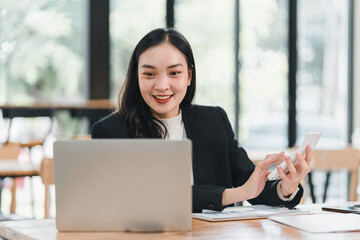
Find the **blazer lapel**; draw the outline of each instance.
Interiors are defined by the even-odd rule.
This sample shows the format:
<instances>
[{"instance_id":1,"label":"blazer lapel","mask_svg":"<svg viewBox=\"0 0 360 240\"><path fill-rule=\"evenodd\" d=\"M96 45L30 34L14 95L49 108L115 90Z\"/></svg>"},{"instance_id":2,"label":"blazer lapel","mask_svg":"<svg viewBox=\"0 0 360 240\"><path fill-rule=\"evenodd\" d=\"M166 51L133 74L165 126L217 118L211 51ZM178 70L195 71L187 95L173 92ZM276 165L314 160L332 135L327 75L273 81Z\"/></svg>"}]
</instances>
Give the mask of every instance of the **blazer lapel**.
<instances>
[{"instance_id":1,"label":"blazer lapel","mask_svg":"<svg viewBox=\"0 0 360 240\"><path fill-rule=\"evenodd\" d=\"M194 180L194 184L198 183L197 174L194 174L194 173L199 171L199 167L200 167L198 162L194 161L194 159L198 159L196 156L197 152L193 150L198 147L201 141L200 142L199 136L198 129L196 121L196 116L194 116L194 112L192 110L191 106L183 109L182 110L182 120L183 120L187 138L191 140L192 141L193 149L192 149L193 157L192 163Z\"/></svg>"},{"instance_id":2,"label":"blazer lapel","mask_svg":"<svg viewBox=\"0 0 360 240\"><path fill-rule=\"evenodd\" d=\"M182 109L182 120L183 120L186 133L187 138L191 139L193 142L194 130L194 126L193 121L191 117L190 109L189 108L191 107L187 107L187 108Z\"/></svg>"}]
</instances>

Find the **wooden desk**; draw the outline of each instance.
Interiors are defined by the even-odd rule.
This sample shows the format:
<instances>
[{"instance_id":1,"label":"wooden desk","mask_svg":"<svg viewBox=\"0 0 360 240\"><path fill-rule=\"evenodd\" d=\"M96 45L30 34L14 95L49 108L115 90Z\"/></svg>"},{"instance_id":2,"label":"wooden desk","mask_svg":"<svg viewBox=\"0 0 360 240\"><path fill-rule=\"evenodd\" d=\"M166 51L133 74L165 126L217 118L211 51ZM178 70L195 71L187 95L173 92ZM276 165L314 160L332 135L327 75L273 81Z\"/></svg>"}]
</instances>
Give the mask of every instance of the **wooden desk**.
<instances>
[{"instance_id":1,"label":"wooden desk","mask_svg":"<svg viewBox=\"0 0 360 240\"><path fill-rule=\"evenodd\" d=\"M44 240L81 240L91 240L95 239L110 240L125 240L159 239L178 240L201 239L211 240L214 239L268 239L266 240L274 239L293 240L297 239L304 240L322 239L331 240L337 240L360 239L360 232L329 233L323 234L313 234L305 232L265 219L255 220L235 221L212 223L193 219L193 230L188 232L141 233L109 232L57 232L54 219L47 219L45 220L9 221L0 223L0 236L10 240L31 240L35 239Z\"/></svg>"},{"instance_id":2,"label":"wooden desk","mask_svg":"<svg viewBox=\"0 0 360 240\"><path fill-rule=\"evenodd\" d=\"M322 239L331 240L339 240L360 239L360 232L346 232L338 233L312 234L265 219L221 222L214 223L193 219L192 223L193 228L192 231L186 232L143 233L107 232L57 232L54 219L48 219L44 220L32 220L16 221L0 222L0 236L10 240L14 239L21 240L35 239L58 240L70 240L85 239L89 240L96 239L101 239L105 240L110 239L128 239L132 240L139 239L168 239L172 240L193 239L222 239L274 239L293 240L297 239L306 240ZM321 205L304 205L303 209L320 209Z\"/></svg>"}]
</instances>

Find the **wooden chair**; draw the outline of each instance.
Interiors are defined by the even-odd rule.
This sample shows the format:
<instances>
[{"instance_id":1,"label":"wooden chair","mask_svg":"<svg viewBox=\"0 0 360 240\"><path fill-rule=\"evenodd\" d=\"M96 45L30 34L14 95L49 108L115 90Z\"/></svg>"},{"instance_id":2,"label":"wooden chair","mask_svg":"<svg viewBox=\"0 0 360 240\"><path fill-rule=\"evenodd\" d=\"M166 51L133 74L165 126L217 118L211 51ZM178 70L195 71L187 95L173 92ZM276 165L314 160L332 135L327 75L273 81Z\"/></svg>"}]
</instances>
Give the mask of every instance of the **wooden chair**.
<instances>
[{"instance_id":1,"label":"wooden chair","mask_svg":"<svg viewBox=\"0 0 360 240\"><path fill-rule=\"evenodd\" d=\"M3 160L8 160L16 162L18 158L20 151L20 144L12 143L7 143L3 145L0 145L0 161ZM13 178L11 189L11 193L12 195L10 211L12 213L14 213L16 208L16 180L17 179ZM7 177L9 177L7 171L2 172L3 168L0 172L0 209L1 207L1 201L2 181Z\"/></svg>"},{"instance_id":2,"label":"wooden chair","mask_svg":"<svg viewBox=\"0 0 360 240\"><path fill-rule=\"evenodd\" d=\"M20 144L14 143L9 142L9 143L2 145L0 145L0 160L17 160L20 150Z\"/></svg>"},{"instance_id":3,"label":"wooden chair","mask_svg":"<svg viewBox=\"0 0 360 240\"><path fill-rule=\"evenodd\" d=\"M54 185L54 171L53 158L46 158L46 157L41 161L40 170L40 176L44 185L45 189L45 202L44 211L45 213L44 218L49 218L50 216L50 185ZM92 139L90 135L86 135L82 136L79 136L73 139L78 140L88 140Z\"/></svg>"},{"instance_id":4,"label":"wooden chair","mask_svg":"<svg viewBox=\"0 0 360 240\"><path fill-rule=\"evenodd\" d=\"M87 135L79 135L73 138L73 140L91 140L92 139L90 134L85 134Z\"/></svg>"},{"instance_id":5,"label":"wooden chair","mask_svg":"<svg viewBox=\"0 0 360 240\"><path fill-rule=\"evenodd\" d=\"M53 185L54 183L54 176L53 159L51 158L44 158L41 162L40 170L40 174L42 181L45 187L45 202L44 207L45 213L44 218L49 218L50 216L49 212L50 210L50 185Z\"/></svg>"},{"instance_id":6,"label":"wooden chair","mask_svg":"<svg viewBox=\"0 0 360 240\"><path fill-rule=\"evenodd\" d=\"M351 201L357 201L357 194L356 190L358 185L359 157L359 150L352 148L345 148L347 149L333 150L314 150L314 157L313 155L311 170L324 170L329 172L333 171L337 171L343 169L347 169L351 175L349 187L349 191L348 200ZM327 186L325 186L324 196L326 196L326 190ZM327 185L329 180L327 179Z\"/></svg>"}]
</instances>

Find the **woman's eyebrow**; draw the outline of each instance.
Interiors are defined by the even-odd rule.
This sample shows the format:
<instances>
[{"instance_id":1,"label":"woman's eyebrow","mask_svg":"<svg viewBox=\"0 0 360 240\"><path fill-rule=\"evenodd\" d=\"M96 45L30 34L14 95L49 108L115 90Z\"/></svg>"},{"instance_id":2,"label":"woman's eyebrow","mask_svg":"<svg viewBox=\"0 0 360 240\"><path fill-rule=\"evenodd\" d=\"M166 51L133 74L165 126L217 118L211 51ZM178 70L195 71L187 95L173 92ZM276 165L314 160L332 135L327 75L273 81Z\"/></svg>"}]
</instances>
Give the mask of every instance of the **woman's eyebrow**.
<instances>
[{"instance_id":1,"label":"woman's eyebrow","mask_svg":"<svg viewBox=\"0 0 360 240\"><path fill-rule=\"evenodd\" d=\"M140 67L143 68L150 68L154 69L157 67L148 64L144 64ZM167 67L168 69L171 68L180 67L178 66L183 66L183 64L179 63L175 64L174 64Z\"/></svg>"},{"instance_id":2,"label":"woman's eyebrow","mask_svg":"<svg viewBox=\"0 0 360 240\"><path fill-rule=\"evenodd\" d=\"M170 69L168 68L174 68L179 66L183 66L184 65L180 63L176 63L178 64L171 65L166 68Z\"/></svg>"},{"instance_id":3,"label":"woman's eyebrow","mask_svg":"<svg viewBox=\"0 0 360 240\"><path fill-rule=\"evenodd\" d=\"M144 64L140 67L143 68L154 68L155 70L155 67L151 65L145 64Z\"/></svg>"}]
</instances>

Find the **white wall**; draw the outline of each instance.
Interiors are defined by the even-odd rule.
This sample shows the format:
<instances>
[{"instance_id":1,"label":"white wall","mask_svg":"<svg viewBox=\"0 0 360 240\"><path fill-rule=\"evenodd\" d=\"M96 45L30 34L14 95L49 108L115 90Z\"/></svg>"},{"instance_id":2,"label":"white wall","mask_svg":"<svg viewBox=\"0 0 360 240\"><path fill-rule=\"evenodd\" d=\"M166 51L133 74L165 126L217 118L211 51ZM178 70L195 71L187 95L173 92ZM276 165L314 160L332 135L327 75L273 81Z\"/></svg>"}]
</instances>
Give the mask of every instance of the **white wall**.
<instances>
[{"instance_id":1,"label":"white wall","mask_svg":"<svg viewBox=\"0 0 360 240\"><path fill-rule=\"evenodd\" d=\"M354 1L355 6L354 7L354 16L355 20L354 25L354 91L354 130L356 127L360 127L360 14L356 14L360 12L360 1L355 0L357 1Z\"/></svg>"}]
</instances>

